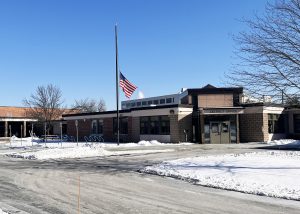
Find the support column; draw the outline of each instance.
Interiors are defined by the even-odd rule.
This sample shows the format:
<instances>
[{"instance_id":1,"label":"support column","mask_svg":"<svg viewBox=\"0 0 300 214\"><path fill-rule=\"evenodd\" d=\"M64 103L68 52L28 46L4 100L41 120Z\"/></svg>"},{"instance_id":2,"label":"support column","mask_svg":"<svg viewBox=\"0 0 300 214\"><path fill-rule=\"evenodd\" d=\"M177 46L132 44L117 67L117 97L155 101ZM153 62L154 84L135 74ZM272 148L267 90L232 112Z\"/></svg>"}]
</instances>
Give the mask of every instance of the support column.
<instances>
[{"instance_id":1,"label":"support column","mask_svg":"<svg viewBox=\"0 0 300 214\"><path fill-rule=\"evenodd\" d=\"M236 130L237 128L236 132L237 136L236 135L237 139L237 142L235 143L239 144L240 142L240 135L239 120L239 114L237 114L236 117Z\"/></svg>"},{"instance_id":2,"label":"support column","mask_svg":"<svg viewBox=\"0 0 300 214\"><path fill-rule=\"evenodd\" d=\"M204 117L206 117L202 114L200 114L200 142L201 144L205 144L205 137L204 122Z\"/></svg>"},{"instance_id":3,"label":"support column","mask_svg":"<svg viewBox=\"0 0 300 214\"><path fill-rule=\"evenodd\" d=\"M5 121L5 131L4 136L7 137L8 137L8 121Z\"/></svg>"},{"instance_id":4,"label":"support column","mask_svg":"<svg viewBox=\"0 0 300 214\"><path fill-rule=\"evenodd\" d=\"M27 125L25 120L23 123L23 136L26 137L27 137L26 134L26 127L27 129L26 125Z\"/></svg>"}]
</instances>

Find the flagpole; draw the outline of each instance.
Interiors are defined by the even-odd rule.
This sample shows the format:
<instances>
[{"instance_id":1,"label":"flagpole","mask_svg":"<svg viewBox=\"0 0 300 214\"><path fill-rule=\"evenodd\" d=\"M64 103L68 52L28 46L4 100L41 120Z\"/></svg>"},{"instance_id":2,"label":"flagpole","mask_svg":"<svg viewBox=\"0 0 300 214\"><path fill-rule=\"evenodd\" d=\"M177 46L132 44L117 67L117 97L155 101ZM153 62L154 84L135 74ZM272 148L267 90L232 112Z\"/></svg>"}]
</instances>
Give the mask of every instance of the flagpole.
<instances>
[{"instance_id":1,"label":"flagpole","mask_svg":"<svg viewBox=\"0 0 300 214\"><path fill-rule=\"evenodd\" d=\"M116 98L117 114L117 145L119 145L119 127L120 129L119 122L119 77L118 60L118 46L117 29L117 23L115 26L115 39L116 55Z\"/></svg>"}]
</instances>

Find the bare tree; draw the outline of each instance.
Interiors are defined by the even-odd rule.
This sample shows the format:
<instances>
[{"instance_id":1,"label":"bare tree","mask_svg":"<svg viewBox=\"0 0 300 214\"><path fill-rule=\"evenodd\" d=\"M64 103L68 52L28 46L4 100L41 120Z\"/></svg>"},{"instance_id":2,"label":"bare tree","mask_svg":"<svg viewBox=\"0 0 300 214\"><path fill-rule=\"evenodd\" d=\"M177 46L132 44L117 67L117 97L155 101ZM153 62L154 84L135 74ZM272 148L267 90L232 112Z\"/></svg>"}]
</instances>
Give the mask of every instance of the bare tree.
<instances>
[{"instance_id":1,"label":"bare tree","mask_svg":"<svg viewBox=\"0 0 300 214\"><path fill-rule=\"evenodd\" d=\"M60 116L64 113L65 109L66 108L62 108L63 101L62 100L62 94L61 90L57 87L51 84L50 84L46 86L38 86L35 92L36 93L31 94L30 98L28 99L24 99L23 103L28 109L26 113L29 116L47 124L48 130L49 132L49 127L51 126L51 122L60 118Z\"/></svg>"},{"instance_id":2,"label":"bare tree","mask_svg":"<svg viewBox=\"0 0 300 214\"><path fill-rule=\"evenodd\" d=\"M99 112L105 111L106 109L106 105L104 100L102 99L101 98L98 102L94 99L84 98L86 99L75 100L75 102L73 106L72 107L73 110L78 111L82 113Z\"/></svg>"},{"instance_id":3,"label":"bare tree","mask_svg":"<svg viewBox=\"0 0 300 214\"><path fill-rule=\"evenodd\" d=\"M273 4L267 4L266 9L266 15L262 17L256 16L254 20L246 20L247 25L249 26L250 30L246 32L242 32L238 35L234 37L237 45L237 49L236 53L241 63L236 64L232 72L227 75L230 84L237 86L242 86L251 94L257 97L265 95L270 96L281 101L284 96L286 100L298 94L300 90L300 4L300 0L280 0Z\"/></svg>"}]
</instances>

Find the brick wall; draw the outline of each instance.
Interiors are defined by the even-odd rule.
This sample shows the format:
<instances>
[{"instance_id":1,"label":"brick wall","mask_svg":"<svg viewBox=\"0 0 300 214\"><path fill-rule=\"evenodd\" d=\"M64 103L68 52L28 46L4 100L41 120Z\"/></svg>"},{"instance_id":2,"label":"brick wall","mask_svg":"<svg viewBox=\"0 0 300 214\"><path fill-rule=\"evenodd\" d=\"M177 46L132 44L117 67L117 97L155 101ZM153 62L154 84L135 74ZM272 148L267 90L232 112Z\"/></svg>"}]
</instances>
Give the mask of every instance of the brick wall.
<instances>
[{"instance_id":1,"label":"brick wall","mask_svg":"<svg viewBox=\"0 0 300 214\"><path fill-rule=\"evenodd\" d=\"M112 141L114 140L113 133L113 118L104 118L103 123L103 136L105 141Z\"/></svg>"},{"instance_id":2,"label":"brick wall","mask_svg":"<svg viewBox=\"0 0 300 214\"><path fill-rule=\"evenodd\" d=\"M259 113L256 113L252 114L244 114L240 115L240 122L239 120L240 126L240 141L243 142L256 142L267 141L268 139L268 115L266 114Z\"/></svg>"},{"instance_id":3,"label":"brick wall","mask_svg":"<svg viewBox=\"0 0 300 214\"><path fill-rule=\"evenodd\" d=\"M132 141L135 142L139 142L140 138L140 118L138 117L132 117L132 133L131 131Z\"/></svg>"},{"instance_id":4,"label":"brick wall","mask_svg":"<svg viewBox=\"0 0 300 214\"><path fill-rule=\"evenodd\" d=\"M184 134L184 129L188 130L187 136L187 140L189 141L193 141L192 140L193 135L192 137L193 132L192 127L192 114L188 114L190 115L178 115L178 119L179 127L178 129L179 133L179 140L180 142L184 142L186 141L185 132Z\"/></svg>"},{"instance_id":5,"label":"brick wall","mask_svg":"<svg viewBox=\"0 0 300 214\"><path fill-rule=\"evenodd\" d=\"M105 118L103 121L103 136L105 141L110 142L115 142L117 141L117 137L113 132L113 118ZM132 117L128 117L128 134L121 134L120 132L120 142L131 142L133 141L132 137L133 129Z\"/></svg>"},{"instance_id":6,"label":"brick wall","mask_svg":"<svg viewBox=\"0 0 300 214\"><path fill-rule=\"evenodd\" d=\"M188 130L188 141L192 141L192 114L188 115L171 115L169 116L170 120L170 138L171 143L176 143L183 142L187 141L185 139L184 129Z\"/></svg>"},{"instance_id":7,"label":"brick wall","mask_svg":"<svg viewBox=\"0 0 300 214\"><path fill-rule=\"evenodd\" d=\"M178 115L171 115L169 116L170 120L170 139L171 143L178 143L180 141L179 130Z\"/></svg>"},{"instance_id":8,"label":"brick wall","mask_svg":"<svg viewBox=\"0 0 300 214\"><path fill-rule=\"evenodd\" d=\"M87 120L89 119L85 120L78 120L78 133L79 141L84 141L84 136L89 136L91 132L91 120ZM74 137L76 141L76 139L77 134L76 131L75 120L72 120L67 122L67 131L68 135L70 135Z\"/></svg>"}]
</instances>

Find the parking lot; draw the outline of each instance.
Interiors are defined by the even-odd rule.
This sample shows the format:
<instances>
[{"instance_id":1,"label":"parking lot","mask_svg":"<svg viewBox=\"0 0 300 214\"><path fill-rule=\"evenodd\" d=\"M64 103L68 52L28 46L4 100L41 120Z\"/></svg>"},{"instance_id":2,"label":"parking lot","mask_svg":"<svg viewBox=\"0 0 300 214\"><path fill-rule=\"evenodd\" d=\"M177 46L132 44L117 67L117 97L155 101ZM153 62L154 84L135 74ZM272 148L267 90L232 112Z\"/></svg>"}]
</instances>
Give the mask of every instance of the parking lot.
<instances>
[{"instance_id":1,"label":"parking lot","mask_svg":"<svg viewBox=\"0 0 300 214\"><path fill-rule=\"evenodd\" d=\"M199 186L181 180L144 174L137 171L142 168L162 161L194 156L234 153L241 153L265 150L256 148L264 146L260 144L248 144L226 145L199 145L169 146L159 147L159 149L169 149L174 151L161 153L137 154L76 159L44 160L27 160L7 157L2 154L9 151L3 148L0 149L0 183L0 208L5 211L24 213L77 213L79 208L81 213L300 213L300 201L287 200L241 193ZM111 152L119 148L110 148ZM142 149L158 149L154 147ZM137 148L129 148L134 151Z\"/></svg>"}]
</instances>

